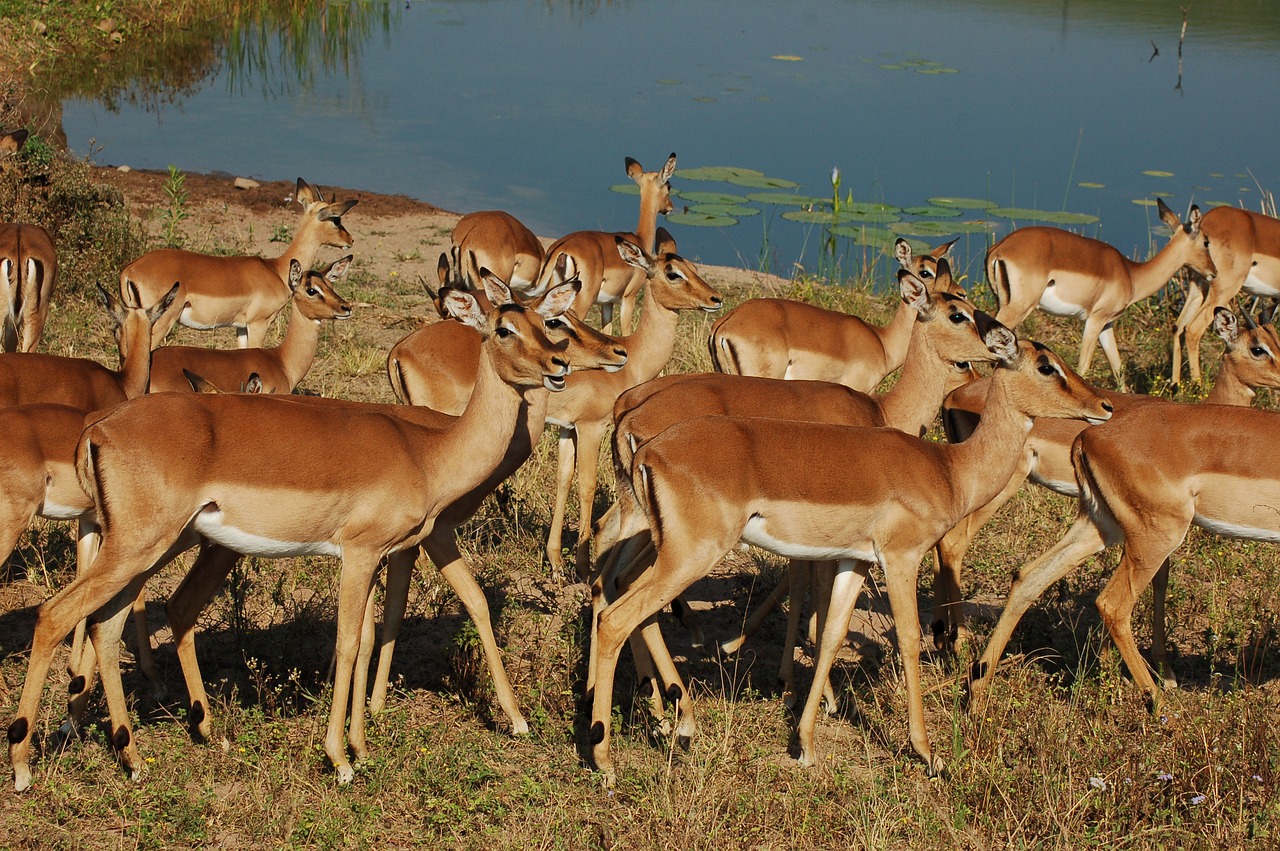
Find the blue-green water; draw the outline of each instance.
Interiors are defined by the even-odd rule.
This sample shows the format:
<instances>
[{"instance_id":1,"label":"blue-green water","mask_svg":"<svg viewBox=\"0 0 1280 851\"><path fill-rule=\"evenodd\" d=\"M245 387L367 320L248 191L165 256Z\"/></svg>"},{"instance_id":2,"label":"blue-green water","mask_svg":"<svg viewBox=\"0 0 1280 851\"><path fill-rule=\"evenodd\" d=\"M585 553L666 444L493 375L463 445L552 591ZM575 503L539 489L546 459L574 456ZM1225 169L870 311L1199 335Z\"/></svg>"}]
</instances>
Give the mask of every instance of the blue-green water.
<instances>
[{"instance_id":1,"label":"blue-green water","mask_svg":"<svg viewBox=\"0 0 1280 851\"><path fill-rule=\"evenodd\" d=\"M456 211L507 209L546 237L584 228L625 229L635 225L636 199L608 190L625 180L623 158L631 155L651 169L676 150L680 167L740 166L800 184L795 193L830 198L833 166L855 201L914 208L940 196L975 198L1008 207L1067 210L1100 219L1079 229L1139 255L1164 234L1153 208L1133 203L1159 195L1181 212L1191 202L1260 205L1262 191L1280 188L1280 117L1274 85L1280 80L1280 2L1241 0L1192 5L1187 27L1179 88L1180 1L1078 2L971 0L805 0L636 0L615 3L401 2L361 35L323 53L314 30L252 35L241 48L194 92L151 111L78 99L64 104L64 128L80 153L96 138L99 163L208 171L404 193ZM668 223L684 254L710 262L769 267L786 275L797 262L813 270L823 261L826 228L782 219L789 207L749 202L759 212L731 227L708 228ZM985 221L996 236L1028 221L966 209L955 221ZM762 189L681 179L672 182L680 192L756 193ZM963 235L959 248L974 274L989 235ZM847 262L876 254L841 236L835 249ZM904 229L912 220L948 221L939 215L902 215L875 227ZM368 4L334 4L316 15L359 15ZM299 51L316 61L291 62Z\"/></svg>"}]
</instances>

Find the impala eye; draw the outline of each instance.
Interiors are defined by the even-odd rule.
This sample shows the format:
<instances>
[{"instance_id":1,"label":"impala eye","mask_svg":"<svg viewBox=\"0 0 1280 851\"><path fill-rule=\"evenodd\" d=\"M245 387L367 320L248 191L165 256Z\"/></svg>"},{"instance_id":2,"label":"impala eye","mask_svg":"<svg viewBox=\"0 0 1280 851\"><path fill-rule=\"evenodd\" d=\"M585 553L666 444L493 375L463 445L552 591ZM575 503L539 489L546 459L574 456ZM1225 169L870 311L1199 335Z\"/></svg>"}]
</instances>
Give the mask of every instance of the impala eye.
<instances>
[{"instance_id":1,"label":"impala eye","mask_svg":"<svg viewBox=\"0 0 1280 851\"><path fill-rule=\"evenodd\" d=\"M969 317L965 314L961 312L951 313L949 319L955 324L960 324L969 321Z\"/></svg>"},{"instance_id":2,"label":"impala eye","mask_svg":"<svg viewBox=\"0 0 1280 851\"><path fill-rule=\"evenodd\" d=\"M305 291L307 296L311 297L315 297L321 295L318 289L312 286L308 286Z\"/></svg>"},{"instance_id":3,"label":"impala eye","mask_svg":"<svg viewBox=\"0 0 1280 851\"><path fill-rule=\"evenodd\" d=\"M1053 364L1047 362L1039 364L1038 371L1039 373L1046 376L1051 376L1057 374L1058 371Z\"/></svg>"},{"instance_id":4,"label":"impala eye","mask_svg":"<svg viewBox=\"0 0 1280 851\"><path fill-rule=\"evenodd\" d=\"M1260 358L1268 355L1267 350L1259 346L1253 346L1249 351L1252 356Z\"/></svg>"},{"instance_id":5,"label":"impala eye","mask_svg":"<svg viewBox=\"0 0 1280 851\"><path fill-rule=\"evenodd\" d=\"M507 326L499 326L494 333L500 338L506 338L512 336L515 332Z\"/></svg>"},{"instance_id":6,"label":"impala eye","mask_svg":"<svg viewBox=\"0 0 1280 851\"><path fill-rule=\"evenodd\" d=\"M565 327L566 323L559 317L552 317L544 320L544 327L548 329L560 329Z\"/></svg>"}]
</instances>

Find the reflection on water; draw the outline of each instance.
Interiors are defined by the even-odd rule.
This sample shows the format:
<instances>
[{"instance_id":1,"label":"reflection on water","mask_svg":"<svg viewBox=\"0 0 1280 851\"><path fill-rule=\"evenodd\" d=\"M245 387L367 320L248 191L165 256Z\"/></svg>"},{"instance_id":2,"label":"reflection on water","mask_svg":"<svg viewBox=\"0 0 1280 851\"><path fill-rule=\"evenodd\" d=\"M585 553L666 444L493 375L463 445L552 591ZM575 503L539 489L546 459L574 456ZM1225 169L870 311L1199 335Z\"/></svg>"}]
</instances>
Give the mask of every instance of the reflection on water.
<instances>
[{"instance_id":1,"label":"reflection on water","mask_svg":"<svg viewBox=\"0 0 1280 851\"><path fill-rule=\"evenodd\" d=\"M105 162L235 173L401 192L459 211L505 208L547 237L582 228L633 227L636 199L607 189L624 181L624 155L650 166L675 149L681 169L735 165L799 187L789 191L821 200L808 209L750 198L770 189L675 177L693 220L710 193L741 209L733 227L694 227L685 220L670 222L683 253L712 262L767 266L782 273L837 262L844 268L881 256L879 246L899 232L932 243L963 223L959 248L969 275L981 277L980 258L990 238L1031 219L994 215L990 208L1072 213L1099 221L1079 228L1136 254L1165 239L1150 203L1158 195L1175 207L1238 202L1257 210L1263 193L1280 185L1275 140L1280 119L1262 95L1280 75L1280 4L1258 0L1225 0L1190 12L1177 91L1182 13L1177 0L813 0L799 5L757 0L588 2L350 2L280 10L174 59L170 86L148 76L93 100L72 89L64 120L72 146L82 151L96 137ZM832 166L842 173L842 218L829 220ZM942 197L981 202L957 212L935 202Z\"/></svg>"}]
</instances>

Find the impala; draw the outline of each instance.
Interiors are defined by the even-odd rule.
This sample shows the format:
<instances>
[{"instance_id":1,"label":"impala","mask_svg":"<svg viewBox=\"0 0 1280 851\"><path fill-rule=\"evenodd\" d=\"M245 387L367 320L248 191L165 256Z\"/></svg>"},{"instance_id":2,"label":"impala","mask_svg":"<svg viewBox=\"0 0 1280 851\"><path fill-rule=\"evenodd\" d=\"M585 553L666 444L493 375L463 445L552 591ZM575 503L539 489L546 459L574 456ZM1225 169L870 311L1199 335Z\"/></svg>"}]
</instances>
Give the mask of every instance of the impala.
<instances>
[{"instance_id":1,"label":"impala","mask_svg":"<svg viewBox=\"0 0 1280 851\"><path fill-rule=\"evenodd\" d=\"M932 753L924 723L919 666L920 633L915 581L922 556L970 508L985 503L1005 484L1034 416L1068 416L1104 421L1111 407L1044 346L1018 342L1010 330L984 316L984 339L998 360L986 415L972 440L957 446L937 445L895 430L763 419L704 417L675 424L638 450L633 461L634 499L649 521L658 557L599 615L590 742L596 766L612 781L609 738L614 673L621 644L654 613L709 570L739 539L793 559L837 559L839 563L811 690L799 726L802 765L816 761L813 732L825 682L839 645L843 642L856 595L874 561L884 569L906 681L912 746L933 774L943 762ZM656 622L644 627L647 645L661 641ZM679 684L676 698L687 699L687 691ZM816 459L812 464L793 463L794 459Z\"/></svg>"},{"instance_id":2,"label":"impala","mask_svg":"<svg viewBox=\"0 0 1280 851\"><path fill-rule=\"evenodd\" d=\"M1125 544L1119 565L1096 600L1102 619L1134 682L1145 693L1153 710L1159 710L1160 694L1144 659L1139 653L1131 631L1132 610L1141 592L1154 580L1153 641L1156 664L1165 671L1164 596L1169 557L1183 543L1191 524L1225 537L1280 542L1280 465L1273 448L1280 435L1280 414L1243 407L1180 404L1154 400L1125 411L1104 427L1085 430L1073 444L1070 458L1081 489L1075 522L1058 544L1017 572L998 622L979 661L970 672L970 709L981 706L997 663L1019 619L1044 590L1089 557L1118 542Z\"/></svg>"},{"instance_id":3,"label":"impala","mask_svg":"<svg viewBox=\"0 0 1280 851\"><path fill-rule=\"evenodd\" d=\"M701 278L693 264L676 254L676 243L664 229L658 228L657 257L651 257L628 240L617 236L615 249L627 262L644 269L648 288L646 304L633 335L621 339L630 354L626 366L614 373L592 372L549 400L546 422L559 428L557 487L546 550L551 566L561 568L561 540L569 492L576 468L580 521L574 562L578 578L586 578L589 568L593 505L598 476L598 459L604 432L612 422L613 405L620 394L631 387L654 378L665 367L673 352L679 311L694 310L712 312L720 308L723 298Z\"/></svg>"},{"instance_id":4,"label":"impala","mask_svg":"<svg viewBox=\"0 0 1280 851\"><path fill-rule=\"evenodd\" d=\"M465 215L458 221L452 233L450 254L457 280L470 289L482 289L482 280L478 270L485 268L512 288L522 292L532 289L537 282L545 257L543 245L536 235L513 216L503 211L480 211Z\"/></svg>"},{"instance_id":5,"label":"impala","mask_svg":"<svg viewBox=\"0 0 1280 851\"><path fill-rule=\"evenodd\" d=\"M416 426L376 405L363 410L302 404L285 397L237 394L159 394L138 399L116 408L87 427L77 450L77 470L83 488L93 495L103 533L101 550L91 567L40 608L18 715L7 731L18 791L30 785L29 752L36 714L53 650L79 618L96 613L90 631L99 657L111 720L111 740L127 770L136 777L143 767L132 735L119 675L118 642L121 618L149 575L202 538L244 554L274 557L324 553L341 557L335 676L324 749L343 784L354 776L343 740L350 698L363 699L364 682L352 687L353 669L379 563L415 553L443 510L489 476L502 460L526 393L537 386L560 389L569 368L559 349L545 338L538 315L508 303L485 315L468 293L454 292L447 297L452 310L487 329L477 387L466 412L449 430L435 431ZM367 753L361 715L353 717L350 744L357 759ZM341 464L317 450L317 442L341 448Z\"/></svg>"},{"instance_id":6,"label":"impala","mask_svg":"<svg viewBox=\"0 0 1280 851\"><path fill-rule=\"evenodd\" d=\"M282 255L270 259L254 256L215 256L177 249L159 249L146 253L126 266L121 273L122 294L132 285L138 289L145 305L155 304L175 279L181 283L177 309L165 313L152 330L152 348L158 346L176 322L195 329L235 327L239 347L261 348L270 322L292 296L287 283L291 261L297 260L305 270L311 267L322 244L344 249L350 247L354 239L343 226L340 218L358 202L352 200L331 203L299 177L295 197L304 209L291 242Z\"/></svg>"},{"instance_id":7,"label":"impala","mask_svg":"<svg viewBox=\"0 0 1280 851\"><path fill-rule=\"evenodd\" d=\"M7 353L0 356L0 407L40 402L65 405L87 411L98 411L146 393L148 387L151 332L155 323L172 304L177 294L178 283L156 304L142 309L137 291L129 288L122 301L98 286L107 309L115 324L115 335L120 354L121 369L113 371L90 359L34 353Z\"/></svg>"},{"instance_id":8,"label":"impala","mask_svg":"<svg viewBox=\"0 0 1280 851\"><path fill-rule=\"evenodd\" d=\"M479 634L499 702L517 735L529 730L504 669L493 632L487 602L456 542L456 528L471 518L485 498L527 460L542 432L549 390L536 387L526 393L519 419L500 464L489 477L441 511L422 546L462 601ZM190 698L193 733L203 740L210 735L210 716L195 651L194 630L197 617L240 557L238 553L218 545L205 545L185 579L171 597L167 608ZM565 346L564 357L574 370L615 369L625 362L627 353L616 341L585 325L568 310L576 293L576 283L570 282L554 288L528 306L541 316L548 339ZM415 554L407 553L388 562L383 636L377 673L369 702L370 712L378 712L384 704L395 642L406 605ZM384 412L425 428L440 431L451 428L458 418L422 406L382 406ZM364 627L355 675L357 684L365 683L373 646L371 617ZM314 397L291 397L294 402L331 408L368 409L366 404ZM362 722L362 699L352 700L353 728ZM482 277L492 291L501 285L486 272ZM512 299L511 292L499 290L505 299ZM473 366L469 370L474 378L479 369Z\"/></svg>"},{"instance_id":9,"label":"impala","mask_svg":"<svg viewBox=\"0 0 1280 851\"><path fill-rule=\"evenodd\" d=\"M592 231L574 232L554 242L546 251L546 258L557 258L561 253L569 255L572 267L582 282L582 290L575 305L576 313L584 318L594 303L601 303L602 328L612 331L613 304L620 304L620 327L622 335L630 334L636 297L645 279L643 272L620 256L615 246L617 238L624 238L638 245L644 252L660 254L657 217L672 210L669 181L676 167L676 154L672 153L660 171L645 172L640 163L628 156L625 161L626 173L640 187L640 213L635 233ZM555 279L545 262L533 294L539 292Z\"/></svg>"},{"instance_id":10,"label":"impala","mask_svg":"<svg viewBox=\"0 0 1280 851\"><path fill-rule=\"evenodd\" d=\"M775 378L820 380L843 384L863 392L872 392L886 376L901 366L905 358L916 314L907 304L900 304L892 320L885 327L874 326L857 317L790 299L762 298L748 300L727 313L713 326L708 343L714 368L717 372ZM938 263L952 247L954 240L916 258L909 244L899 237L895 252L901 265L932 284L931 288L964 295L948 273L945 277L936 274Z\"/></svg>"},{"instance_id":11,"label":"impala","mask_svg":"<svg viewBox=\"0 0 1280 851\"><path fill-rule=\"evenodd\" d=\"M1185 332L1188 364L1192 380L1200 381L1199 344L1206 328L1212 323L1216 308L1227 305L1242 289L1252 295L1273 298L1280 297L1280 220L1262 214L1223 205L1204 213L1200 228L1209 240L1210 253L1217 271L1216 277L1203 285L1189 288L1186 302L1176 322L1172 342L1172 380L1176 385L1180 381L1182 361L1181 338Z\"/></svg>"},{"instance_id":12,"label":"impala","mask_svg":"<svg viewBox=\"0 0 1280 851\"><path fill-rule=\"evenodd\" d=\"M631 488L634 452L677 422L700 416L756 416L766 411L771 418L873 427L889 427L920 435L936 417L938 406L959 375L968 381L973 374L968 361L992 361L994 357L977 329L976 310L966 299L946 292L930 292L926 283L905 269L898 273L901 296L917 316L901 377L888 393L876 397L830 382L790 381L713 373L663 376L625 392L615 405L614 464L620 491ZM626 565L639 566L635 555L648 544L648 527L644 515L628 511L635 501L620 496L612 511L618 514L615 551L601 557L602 568L593 584L593 606L598 613L617 593L615 568ZM786 705L794 703L793 659L803 588L798 586L789 615L787 638L779 673ZM791 565L791 574L797 581L805 575L808 562L796 561ZM662 667L663 680L671 686L670 668ZM663 652L657 658L661 667L670 662ZM832 693L828 705L836 704Z\"/></svg>"},{"instance_id":13,"label":"impala","mask_svg":"<svg viewBox=\"0 0 1280 851\"><path fill-rule=\"evenodd\" d=\"M959 523L939 541L936 551L939 574L935 594L934 641L940 649L955 643L959 635L962 613L961 573L964 556L978 532L1017 491L1024 479L1074 499L1080 495L1070 460L1071 445L1086 426L1078 421L1055 419L1037 420L1027 440L1024 458L1004 490L988 504ZM1205 404L1248 406L1255 397L1255 388L1280 388L1280 338L1270 323L1258 324L1245 312L1243 331L1231 311L1220 307L1215 312L1214 330L1226 344L1216 381ZM963 441L972 433L982 413L986 387L985 378L950 394L943 406L944 427L951 442ZM1161 401L1145 396L1098 391L1113 404L1117 418L1133 406Z\"/></svg>"},{"instance_id":14,"label":"impala","mask_svg":"<svg viewBox=\"0 0 1280 851\"><path fill-rule=\"evenodd\" d=\"M1007 235L988 251L985 262L987 278L995 293L999 308L996 318L1010 327L1017 327L1037 306L1051 314L1084 319L1077 371L1086 375L1096 346L1101 345L1121 392L1127 389L1113 326L1125 309L1155 293L1183 268L1189 268L1211 280L1216 274L1207 233L1202 231L1200 210L1193 206L1186 224L1160 199L1156 200L1160 218L1172 231L1172 239L1146 263L1129 260L1111 245L1061 229L1042 226L1020 228Z\"/></svg>"},{"instance_id":15,"label":"impala","mask_svg":"<svg viewBox=\"0 0 1280 851\"><path fill-rule=\"evenodd\" d=\"M0 224L0 305L4 351L33 352L42 336L57 276L57 257L51 237L45 229L36 224ZM22 326L21 341L18 335L18 325Z\"/></svg>"},{"instance_id":16,"label":"impala","mask_svg":"<svg viewBox=\"0 0 1280 851\"><path fill-rule=\"evenodd\" d=\"M184 373L191 370L216 386L239 389L251 373L257 373L262 384L280 393L291 393L307 373L315 359L322 321L350 319L352 311L350 304L335 292L334 285L346 274L352 257L348 255L332 263L321 272L304 272L297 260L290 261L289 284L292 308L290 321L283 339L277 347L222 350L185 346L161 346L151 354L151 392L187 392L191 384Z\"/></svg>"}]
</instances>

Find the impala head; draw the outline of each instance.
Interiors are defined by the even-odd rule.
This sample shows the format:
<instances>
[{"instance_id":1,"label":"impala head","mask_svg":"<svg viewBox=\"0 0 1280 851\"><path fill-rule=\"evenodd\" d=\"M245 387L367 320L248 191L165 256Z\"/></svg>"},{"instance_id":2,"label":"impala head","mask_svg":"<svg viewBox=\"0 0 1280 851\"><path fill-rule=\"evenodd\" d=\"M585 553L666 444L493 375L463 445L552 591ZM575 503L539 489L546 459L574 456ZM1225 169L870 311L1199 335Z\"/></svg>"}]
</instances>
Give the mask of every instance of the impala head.
<instances>
[{"instance_id":1,"label":"impala head","mask_svg":"<svg viewBox=\"0 0 1280 851\"><path fill-rule=\"evenodd\" d=\"M452 289L443 296L445 307L453 317L480 331L483 339L482 351L486 351L502 380L513 387L527 389L543 386L552 391L562 391L571 368L565 353L566 343L552 343L544 332L542 315L516 302L509 287L486 270L480 269L487 296L494 306L487 312L481 308L475 296L467 291ZM562 288L552 309L567 310L577 292L571 288Z\"/></svg>"},{"instance_id":2,"label":"impala head","mask_svg":"<svg viewBox=\"0 0 1280 851\"><path fill-rule=\"evenodd\" d=\"M202 394L221 394L225 392L202 376L183 367L182 371L193 391ZM258 372L252 372L240 386L239 392L253 394L260 394L265 392L262 380Z\"/></svg>"},{"instance_id":3,"label":"impala head","mask_svg":"<svg viewBox=\"0 0 1280 851\"><path fill-rule=\"evenodd\" d=\"M581 283L572 270L569 255L561 253L555 263L555 279L560 281L549 288L546 293L529 303L529 307L543 317L544 332L553 343L566 343L565 354L573 369L603 369L607 372L616 372L624 367L628 357L626 347L619 341L586 324L570 307L580 290Z\"/></svg>"},{"instance_id":4,"label":"impala head","mask_svg":"<svg viewBox=\"0 0 1280 851\"><path fill-rule=\"evenodd\" d=\"M352 314L352 306L333 289L336 282L345 276L352 259L352 255L345 255L320 271L303 271L300 263L296 260L290 260L289 286L296 304L304 317L317 321L328 319L343 320L349 319Z\"/></svg>"},{"instance_id":5,"label":"impala head","mask_svg":"<svg viewBox=\"0 0 1280 851\"><path fill-rule=\"evenodd\" d=\"M911 245L900 236L895 242L895 258L899 261L901 268L910 272L928 284L931 292L948 292L958 295L964 295L963 289L955 283L947 257L958 238L935 247L923 256L915 255Z\"/></svg>"},{"instance_id":6,"label":"impala head","mask_svg":"<svg viewBox=\"0 0 1280 851\"><path fill-rule=\"evenodd\" d=\"M1209 237L1201 230L1201 214L1198 206L1193 205L1190 210L1187 222L1183 223L1174 212L1161 199L1157 198L1157 207L1160 218L1172 231L1171 244L1178 243L1179 256L1183 259L1183 266L1191 269L1210 282L1217 276L1217 269L1210 255Z\"/></svg>"},{"instance_id":7,"label":"impala head","mask_svg":"<svg viewBox=\"0 0 1280 851\"><path fill-rule=\"evenodd\" d=\"M955 364L959 383L966 383L959 377L973 374L970 362L993 362L999 357L990 350L986 337L995 327L1005 328L990 316L979 310L964 297L949 292L932 290L927 282L905 268L898 271L898 275L902 301L917 311L917 319L912 331L913 338L933 350L938 358Z\"/></svg>"},{"instance_id":8,"label":"impala head","mask_svg":"<svg viewBox=\"0 0 1280 851\"><path fill-rule=\"evenodd\" d=\"M1091 424L1103 423L1111 417L1113 406L1051 350L1038 342L1019 340L1003 325L988 334L992 352L998 355L996 375L1005 374L1015 407L1029 417L1049 417L1084 420Z\"/></svg>"},{"instance_id":9,"label":"impala head","mask_svg":"<svg viewBox=\"0 0 1280 851\"><path fill-rule=\"evenodd\" d=\"M657 212L664 215L673 211L673 205L670 198L670 179L676 167L676 155L673 151L661 170L653 172L645 172L639 162L629 156L625 158L626 174L640 187L642 198L647 197L647 193L655 193L657 200Z\"/></svg>"},{"instance_id":10,"label":"impala head","mask_svg":"<svg viewBox=\"0 0 1280 851\"><path fill-rule=\"evenodd\" d=\"M675 239L661 226L656 233L656 256L650 256L636 244L620 236L616 238L617 248L625 262L644 270L648 279L650 296L668 310L700 310L712 312L720 309L724 300L699 274L694 264L676 254Z\"/></svg>"},{"instance_id":11,"label":"impala head","mask_svg":"<svg viewBox=\"0 0 1280 851\"><path fill-rule=\"evenodd\" d=\"M140 343L140 335L145 335L148 342L142 345L149 350L152 325L173 305L181 285L177 281L157 303L146 309L140 307L141 300L137 286L131 280L127 286L128 298L127 302L108 291L100 284L96 284L108 313L115 324L114 335L123 359L126 352L134 351Z\"/></svg>"},{"instance_id":12,"label":"impala head","mask_svg":"<svg viewBox=\"0 0 1280 851\"><path fill-rule=\"evenodd\" d=\"M353 243L353 238L343 226L340 218L356 204L358 200L351 200L332 203L326 202L321 193L298 177L295 198L304 208L304 219L301 227L314 227L317 231L317 241L322 244L344 249L349 248Z\"/></svg>"},{"instance_id":13,"label":"impala head","mask_svg":"<svg viewBox=\"0 0 1280 851\"><path fill-rule=\"evenodd\" d=\"M1280 336L1269 322L1256 323L1245 310L1243 330L1231 309L1219 306L1215 308L1212 330L1227 344L1224 353L1224 369L1229 366L1242 383L1251 388L1280 388L1280 363L1276 360L1280 352Z\"/></svg>"}]
</instances>

